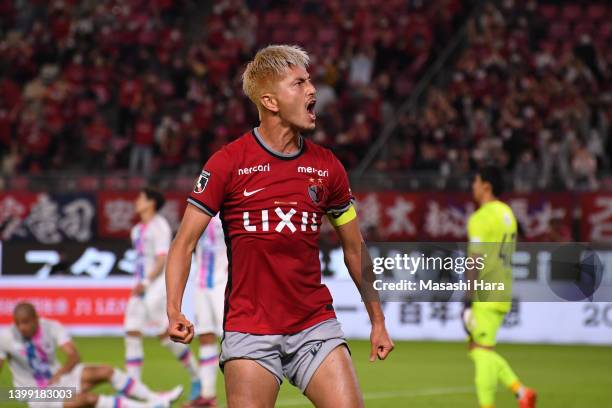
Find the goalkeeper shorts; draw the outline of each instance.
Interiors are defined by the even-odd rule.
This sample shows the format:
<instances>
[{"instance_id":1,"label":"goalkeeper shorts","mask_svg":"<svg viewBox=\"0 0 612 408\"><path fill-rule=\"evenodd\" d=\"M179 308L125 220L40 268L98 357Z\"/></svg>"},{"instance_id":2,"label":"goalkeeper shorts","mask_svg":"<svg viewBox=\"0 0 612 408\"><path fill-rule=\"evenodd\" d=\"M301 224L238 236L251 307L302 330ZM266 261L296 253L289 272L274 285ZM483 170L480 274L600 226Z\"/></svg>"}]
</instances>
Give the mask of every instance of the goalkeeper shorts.
<instances>
[{"instance_id":1,"label":"goalkeeper shorts","mask_svg":"<svg viewBox=\"0 0 612 408\"><path fill-rule=\"evenodd\" d=\"M505 312L489 307L483 305L475 302L472 307L472 320L467 328L470 336L470 339L477 344L488 347L492 347L496 345L496 340L497 334L504 320Z\"/></svg>"}]
</instances>

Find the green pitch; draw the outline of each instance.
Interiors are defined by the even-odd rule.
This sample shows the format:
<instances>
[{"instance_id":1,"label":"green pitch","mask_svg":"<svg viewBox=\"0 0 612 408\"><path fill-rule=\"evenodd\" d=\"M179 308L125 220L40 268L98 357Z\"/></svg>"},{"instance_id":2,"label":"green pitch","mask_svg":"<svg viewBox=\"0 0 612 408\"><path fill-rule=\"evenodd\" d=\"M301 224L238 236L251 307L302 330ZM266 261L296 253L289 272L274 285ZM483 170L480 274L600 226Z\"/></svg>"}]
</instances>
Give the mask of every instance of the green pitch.
<instances>
[{"instance_id":1,"label":"green pitch","mask_svg":"<svg viewBox=\"0 0 612 408\"><path fill-rule=\"evenodd\" d=\"M456 408L476 408L477 404L472 385L473 367L465 352L465 345L460 343L397 342L395 350L387 362L368 363L369 344L364 341L350 341L352 354L364 393L367 407ZM499 345L498 350L511 364L524 382L539 392L539 408L601 408L610 406L612 399L612 350L608 347L525 345ZM180 382L189 390L188 376L176 360L152 338L145 341L145 362L143 370L143 380L154 389L166 389ZM123 367L123 340L119 338L77 338L77 342L83 361L89 363L102 362ZM310 407L308 401L295 388L284 382L277 403L277 407ZM497 408L516 407L514 399L505 389L498 390ZM0 375L0 388L10 386L10 375L5 364ZM223 383L219 375L218 390L222 403L224 400ZM111 393L111 388L104 386L95 391L103 393ZM20 405L0 402L0 407L19 407Z\"/></svg>"}]
</instances>

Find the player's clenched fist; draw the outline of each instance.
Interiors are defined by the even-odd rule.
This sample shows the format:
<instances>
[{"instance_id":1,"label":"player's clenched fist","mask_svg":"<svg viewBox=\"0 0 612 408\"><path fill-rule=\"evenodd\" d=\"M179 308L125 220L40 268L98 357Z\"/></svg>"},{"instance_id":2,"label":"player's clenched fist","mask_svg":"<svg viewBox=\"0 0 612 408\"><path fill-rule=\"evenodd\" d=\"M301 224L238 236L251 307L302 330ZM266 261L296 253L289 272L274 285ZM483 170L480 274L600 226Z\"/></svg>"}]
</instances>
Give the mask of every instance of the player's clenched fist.
<instances>
[{"instance_id":1,"label":"player's clenched fist","mask_svg":"<svg viewBox=\"0 0 612 408\"><path fill-rule=\"evenodd\" d=\"M372 327L370 338L371 342L371 346L370 361L373 362L377 358L383 361L394 348L394 344L389 336L384 324L381 325L375 324Z\"/></svg>"},{"instance_id":2,"label":"player's clenched fist","mask_svg":"<svg viewBox=\"0 0 612 408\"><path fill-rule=\"evenodd\" d=\"M190 343L194 336L194 328L192 323L182 314L175 315L169 316L169 326L168 333L171 340L173 341L187 344Z\"/></svg>"}]
</instances>

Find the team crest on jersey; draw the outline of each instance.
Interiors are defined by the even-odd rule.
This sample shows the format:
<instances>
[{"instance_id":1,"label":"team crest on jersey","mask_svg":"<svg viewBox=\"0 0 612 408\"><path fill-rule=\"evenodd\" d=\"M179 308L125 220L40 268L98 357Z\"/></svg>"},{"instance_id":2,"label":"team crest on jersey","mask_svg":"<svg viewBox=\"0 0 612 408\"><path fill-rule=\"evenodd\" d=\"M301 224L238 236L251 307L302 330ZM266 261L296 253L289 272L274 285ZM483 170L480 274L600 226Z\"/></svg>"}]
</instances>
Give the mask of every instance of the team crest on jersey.
<instances>
[{"instance_id":1,"label":"team crest on jersey","mask_svg":"<svg viewBox=\"0 0 612 408\"><path fill-rule=\"evenodd\" d=\"M196 181L194 187L194 193L199 194L205 191L208 181L210 177L210 173L203 169L200 175Z\"/></svg>"},{"instance_id":2,"label":"team crest on jersey","mask_svg":"<svg viewBox=\"0 0 612 408\"><path fill-rule=\"evenodd\" d=\"M308 194L311 200L317 205L324 201L324 187L322 178L315 179L310 177L308 188Z\"/></svg>"}]
</instances>

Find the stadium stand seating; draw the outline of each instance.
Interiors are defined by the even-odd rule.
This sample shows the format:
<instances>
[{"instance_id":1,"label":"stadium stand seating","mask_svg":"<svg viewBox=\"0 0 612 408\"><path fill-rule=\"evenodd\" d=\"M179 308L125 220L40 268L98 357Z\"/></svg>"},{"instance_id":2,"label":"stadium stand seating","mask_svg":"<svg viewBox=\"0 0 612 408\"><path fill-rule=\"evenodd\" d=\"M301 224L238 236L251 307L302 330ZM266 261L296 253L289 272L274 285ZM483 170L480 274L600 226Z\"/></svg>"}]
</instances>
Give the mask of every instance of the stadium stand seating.
<instances>
[{"instance_id":1,"label":"stadium stand seating","mask_svg":"<svg viewBox=\"0 0 612 408\"><path fill-rule=\"evenodd\" d=\"M270 43L298 43L313 55L312 75L320 92L319 103L320 125L314 140L335 147L347 166L352 167L398 102L406 97L431 60L460 23L463 10L458 0L438 0L430 2L379 1L348 2L303 0L288 2L250 1L223 1L203 11L190 0L168 0L44 1L35 0L22 2L1 1L0 88L4 96L0 105L0 148L3 174L27 173L37 175L71 170L93 172L129 171L136 175L169 172L193 175L212 151L248 129L256 120L256 113L240 90L240 69L257 48ZM79 184L92 185L87 176Z\"/></svg>"}]
</instances>

